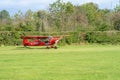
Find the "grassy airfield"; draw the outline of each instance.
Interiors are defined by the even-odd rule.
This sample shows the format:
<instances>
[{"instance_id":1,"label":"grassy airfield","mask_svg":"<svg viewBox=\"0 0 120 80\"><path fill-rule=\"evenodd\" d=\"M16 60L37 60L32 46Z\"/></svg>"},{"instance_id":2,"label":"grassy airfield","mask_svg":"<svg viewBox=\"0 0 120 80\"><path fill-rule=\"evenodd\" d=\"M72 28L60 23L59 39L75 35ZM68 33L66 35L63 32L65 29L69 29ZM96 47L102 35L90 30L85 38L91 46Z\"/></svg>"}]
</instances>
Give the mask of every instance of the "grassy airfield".
<instances>
[{"instance_id":1,"label":"grassy airfield","mask_svg":"<svg viewBox=\"0 0 120 80\"><path fill-rule=\"evenodd\" d=\"M5 47L5 46L0 47L0 80L120 80L120 45L87 45L77 46L73 45L75 46L61 46L60 48L56 49L46 49L43 47L31 47L25 48L21 46L16 46L18 47L13 46L9 46Z\"/></svg>"}]
</instances>

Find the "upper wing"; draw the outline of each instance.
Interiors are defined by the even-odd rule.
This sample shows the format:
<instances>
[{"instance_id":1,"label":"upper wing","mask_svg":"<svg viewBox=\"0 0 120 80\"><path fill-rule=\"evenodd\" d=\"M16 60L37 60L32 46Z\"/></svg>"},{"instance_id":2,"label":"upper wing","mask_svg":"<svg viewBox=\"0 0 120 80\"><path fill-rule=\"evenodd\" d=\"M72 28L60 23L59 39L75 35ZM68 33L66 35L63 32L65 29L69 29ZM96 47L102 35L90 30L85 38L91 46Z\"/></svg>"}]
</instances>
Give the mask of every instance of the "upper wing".
<instances>
[{"instance_id":1,"label":"upper wing","mask_svg":"<svg viewBox=\"0 0 120 80\"><path fill-rule=\"evenodd\" d=\"M20 38L25 39L45 39L49 37L47 36L23 36Z\"/></svg>"}]
</instances>

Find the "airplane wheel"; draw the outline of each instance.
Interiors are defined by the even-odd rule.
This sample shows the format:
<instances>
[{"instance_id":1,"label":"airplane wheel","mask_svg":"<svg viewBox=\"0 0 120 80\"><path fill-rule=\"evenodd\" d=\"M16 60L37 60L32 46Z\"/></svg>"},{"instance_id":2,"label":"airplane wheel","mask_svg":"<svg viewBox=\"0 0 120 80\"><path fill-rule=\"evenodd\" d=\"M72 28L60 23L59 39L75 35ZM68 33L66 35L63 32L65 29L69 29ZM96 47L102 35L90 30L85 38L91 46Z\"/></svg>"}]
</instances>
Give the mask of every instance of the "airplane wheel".
<instances>
[{"instance_id":1,"label":"airplane wheel","mask_svg":"<svg viewBox=\"0 0 120 80\"><path fill-rule=\"evenodd\" d=\"M54 49L57 49L57 46L55 46Z\"/></svg>"},{"instance_id":2,"label":"airplane wheel","mask_svg":"<svg viewBox=\"0 0 120 80\"><path fill-rule=\"evenodd\" d=\"M27 47L25 44L24 47Z\"/></svg>"},{"instance_id":3,"label":"airplane wheel","mask_svg":"<svg viewBox=\"0 0 120 80\"><path fill-rule=\"evenodd\" d=\"M50 49L50 47L45 47L48 49Z\"/></svg>"}]
</instances>

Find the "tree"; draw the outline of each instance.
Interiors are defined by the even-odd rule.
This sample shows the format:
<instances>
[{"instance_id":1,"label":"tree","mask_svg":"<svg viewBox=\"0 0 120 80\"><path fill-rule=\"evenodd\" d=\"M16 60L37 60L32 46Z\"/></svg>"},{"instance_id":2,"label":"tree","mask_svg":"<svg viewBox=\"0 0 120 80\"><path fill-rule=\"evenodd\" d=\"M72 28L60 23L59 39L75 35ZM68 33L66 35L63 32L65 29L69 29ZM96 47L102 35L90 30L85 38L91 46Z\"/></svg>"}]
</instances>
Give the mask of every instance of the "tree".
<instances>
[{"instance_id":1,"label":"tree","mask_svg":"<svg viewBox=\"0 0 120 80\"><path fill-rule=\"evenodd\" d=\"M114 14L112 18L113 25L115 30L120 30L120 12L118 12Z\"/></svg>"},{"instance_id":2,"label":"tree","mask_svg":"<svg viewBox=\"0 0 120 80\"><path fill-rule=\"evenodd\" d=\"M40 10L36 12L35 11L34 16L35 20L36 30L39 31L45 32L45 27L49 26L47 24L47 12L43 10Z\"/></svg>"},{"instance_id":3,"label":"tree","mask_svg":"<svg viewBox=\"0 0 120 80\"><path fill-rule=\"evenodd\" d=\"M11 20L9 12L5 10L1 10L3 11L0 11L0 28L2 31L5 30L11 30L12 22L12 20Z\"/></svg>"},{"instance_id":4,"label":"tree","mask_svg":"<svg viewBox=\"0 0 120 80\"><path fill-rule=\"evenodd\" d=\"M22 12L19 10L15 15L14 13L13 20L13 24L16 31L21 31L22 29L21 30L21 25L22 25L24 21L24 17Z\"/></svg>"},{"instance_id":5,"label":"tree","mask_svg":"<svg viewBox=\"0 0 120 80\"><path fill-rule=\"evenodd\" d=\"M25 14L24 19L26 28L29 29L26 31L34 31L35 29L34 22L34 18L33 14L35 14L30 10L28 10Z\"/></svg>"},{"instance_id":6,"label":"tree","mask_svg":"<svg viewBox=\"0 0 120 80\"><path fill-rule=\"evenodd\" d=\"M111 27L112 25L110 23L110 19L109 21L110 16L109 12L110 14L110 10L106 9L98 9L98 11L96 13L96 20L94 22L95 26L95 30L100 31L107 31L113 29Z\"/></svg>"},{"instance_id":7,"label":"tree","mask_svg":"<svg viewBox=\"0 0 120 80\"><path fill-rule=\"evenodd\" d=\"M81 7L81 8L85 13L89 21L89 23L94 24L94 22L96 19L96 14L98 10L98 5L94 3L90 2L90 3L83 4Z\"/></svg>"},{"instance_id":8,"label":"tree","mask_svg":"<svg viewBox=\"0 0 120 80\"><path fill-rule=\"evenodd\" d=\"M118 5L117 3L116 6L114 9L115 12L119 12L120 10L120 0L119 1Z\"/></svg>"},{"instance_id":9,"label":"tree","mask_svg":"<svg viewBox=\"0 0 120 80\"><path fill-rule=\"evenodd\" d=\"M72 3L68 2L66 3L60 0L58 0L52 4L50 4L50 6L49 10L51 15L54 20L54 24L56 28L58 31L65 30L66 27L66 29L70 28L66 25L70 24L69 26L71 26L71 21L70 23L69 20L71 20L70 17L71 15L74 11L74 7Z\"/></svg>"},{"instance_id":10,"label":"tree","mask_svg":"<svg viewBox=\"0 0 120 80\"><path fill-rule=\"evenodd\" d=\"M1 21L4 19L9 19L10 17L9 12L5 10L2 10L0 13L0 17Z\"/></svg>"},{"instance_id":11,"label":"tree","mask_svg":"<svg viewBox=\"0 0 120 80\"><path fill-rule=\"evenodd\" d=\"M51 15L54 20L54 24L56 28L57 30L58 28L58 32L61 28L61 26L62 22L61 24L62 20L61 17L62 19L62 14L64 10L64 4L61 0L57 0L57 1L49 5L50 6L49 10Z\"/></svg>"}]
</instances>

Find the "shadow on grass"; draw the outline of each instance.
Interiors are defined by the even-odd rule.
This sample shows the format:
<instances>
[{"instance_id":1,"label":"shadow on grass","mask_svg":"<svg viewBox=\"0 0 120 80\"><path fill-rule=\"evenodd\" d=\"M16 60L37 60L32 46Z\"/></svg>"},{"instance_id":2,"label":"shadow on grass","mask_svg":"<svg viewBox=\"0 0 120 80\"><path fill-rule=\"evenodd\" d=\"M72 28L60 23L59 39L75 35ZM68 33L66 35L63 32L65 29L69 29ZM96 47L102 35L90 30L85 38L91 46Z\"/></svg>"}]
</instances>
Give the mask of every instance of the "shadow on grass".
<instances>
[{"instance_id":1,"label":"shadow on grass","mask_svg":"<svg viewBox=\"0 0 120 80\"><path fill-rule=\"evenodd\" d=\"M18 46L14 49L17 50L22 50L35 49L46 49L47 50L49 48L45 47L26 47L22 46Z\"/></svg>"}]
</instances>

